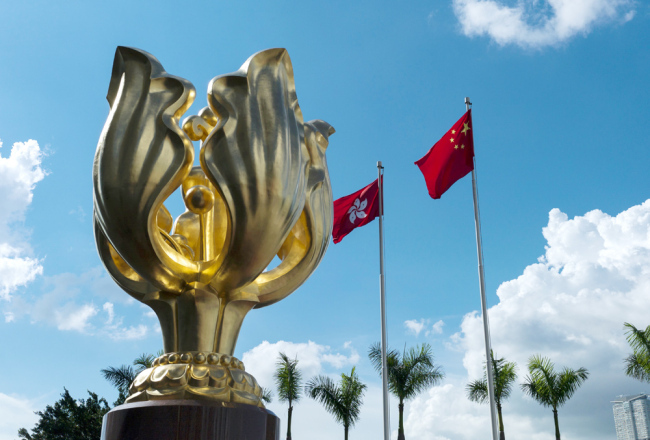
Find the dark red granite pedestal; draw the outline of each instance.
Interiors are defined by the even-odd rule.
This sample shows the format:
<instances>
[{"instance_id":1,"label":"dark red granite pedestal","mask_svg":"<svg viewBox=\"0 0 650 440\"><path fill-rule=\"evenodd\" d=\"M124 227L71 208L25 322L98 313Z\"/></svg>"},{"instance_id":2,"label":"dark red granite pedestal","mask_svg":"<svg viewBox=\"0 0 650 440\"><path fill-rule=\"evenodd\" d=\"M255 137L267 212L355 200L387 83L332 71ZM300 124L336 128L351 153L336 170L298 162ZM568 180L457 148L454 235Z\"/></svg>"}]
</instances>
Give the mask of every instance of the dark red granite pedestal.
<instances>
[{"instance_id":1,"label":"dark red granite pedestal","mask_svg":"<svg viewBox=\"0 0 650 440\"><path fill-rule=\"evenodd\" d=\"M104 416L101 440L145 440L149 439L162 440L279 440L280 420L273 412L250 405L241 404L182 400L140 402L122 405L113 409Z\"/></svg>"}]
</instances>

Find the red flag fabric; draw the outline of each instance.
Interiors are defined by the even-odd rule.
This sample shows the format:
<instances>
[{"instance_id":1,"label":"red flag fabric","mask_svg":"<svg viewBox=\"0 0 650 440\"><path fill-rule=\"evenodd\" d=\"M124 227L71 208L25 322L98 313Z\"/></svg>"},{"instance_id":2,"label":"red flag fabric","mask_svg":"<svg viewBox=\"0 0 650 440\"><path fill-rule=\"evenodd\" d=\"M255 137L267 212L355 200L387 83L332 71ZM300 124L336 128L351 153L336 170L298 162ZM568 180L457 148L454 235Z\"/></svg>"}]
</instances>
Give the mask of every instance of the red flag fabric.
<instances>
[{"instance_id":1,"label":"red flag fabric","mask_svg":"<svg viewBox=\"0 0 650 440\"><path fill-rule=\"evenodd\" d=\"M471 113L470 108L429 151L425 156L415 162L424 176L429 194L432 198L437 199L458 180L466 175L474 169L474 152Z\"/></svg>"},{"instance_id":2,"label":"red flag fabric","mask_svg":"<svg viewBox=\"0 0 650 440\"><path fill-rule=\"evenodd\" d=\"M340 198L334 201L334 219L332 235L334 243L338 243L355 228L366 225L376 218L379 214L379 188L378 179L371 184L352 194Z\"/></svg>"}]
</instances>

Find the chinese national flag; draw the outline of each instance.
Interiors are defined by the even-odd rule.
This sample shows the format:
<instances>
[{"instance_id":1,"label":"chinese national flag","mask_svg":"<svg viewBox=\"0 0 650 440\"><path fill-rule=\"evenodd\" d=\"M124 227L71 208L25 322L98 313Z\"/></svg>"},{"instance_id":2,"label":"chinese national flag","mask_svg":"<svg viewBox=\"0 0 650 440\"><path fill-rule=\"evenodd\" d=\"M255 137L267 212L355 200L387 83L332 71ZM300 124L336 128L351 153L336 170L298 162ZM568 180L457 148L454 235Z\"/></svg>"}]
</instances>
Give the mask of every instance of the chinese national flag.
<instances>
[{"instance_id":1,"label":"chinese national flag","mask_svg":"<svg viewBox=\"0 0 650 440\"><path fill-rule=\"evenodd\" d=\"M426 155L415 163L420 169L424 176L429 193L432 198L437 199L456 182L474 169L474 152L471 115L471 110L468 110L451 128L429 151Z\"/></svg>"},{"instance_id":2,"label":"chinese national flag","mask_svg":"<svg viewBox=\"0 0 650 440\"><path fill-rule=\"evenodd\" d=\"M355 228L366 225L376 218L379 214L379 188L378 179L355 193L340 198L334 201L334 219L332 235L334 243L338 243Z\"/></svg>"}]
</instances>

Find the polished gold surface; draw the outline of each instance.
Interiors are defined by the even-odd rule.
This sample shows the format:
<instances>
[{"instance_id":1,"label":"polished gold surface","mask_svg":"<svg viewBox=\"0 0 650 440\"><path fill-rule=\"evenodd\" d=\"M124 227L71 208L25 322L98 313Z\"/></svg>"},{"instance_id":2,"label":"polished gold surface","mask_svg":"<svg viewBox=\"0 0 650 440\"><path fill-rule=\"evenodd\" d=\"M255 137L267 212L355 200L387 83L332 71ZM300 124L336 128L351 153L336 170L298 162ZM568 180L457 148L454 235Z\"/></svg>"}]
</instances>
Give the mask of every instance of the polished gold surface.
<instances>
[{"instance_id":1,"label":"polished gold surface","mask_svg":"<svg viewBox=\"0 0 650 440\"><path fill-rule=\"evenodd\" d=\"M100 257L116 283L133 297L150 306L160 319L167 362L141 373L132 386L129 401L163 398L206 398L261 405L259 386L238 361L215 364L198 359L231 359L243 320L250 309L267 306L288 296L308 278L325 254L332 228L332 196L325 154L333 128L323 120L304 122L296 95L291 62L285 49L271 49L252 55L236 73L216 77L208 84L207 107L179 124L179 119L192 103L196 92L189 81L167 74L154 56L136 49L117 47L108 96L111 109L98 144L93 171L95 236ZM174 220L163 203L180 186L186 210ZM194 141L200 141L200 166L194 166ZM275 268L265 272L276 254L282 262ZM189 361L169 362L173 355Z\"/></svg>"}]
</instances>

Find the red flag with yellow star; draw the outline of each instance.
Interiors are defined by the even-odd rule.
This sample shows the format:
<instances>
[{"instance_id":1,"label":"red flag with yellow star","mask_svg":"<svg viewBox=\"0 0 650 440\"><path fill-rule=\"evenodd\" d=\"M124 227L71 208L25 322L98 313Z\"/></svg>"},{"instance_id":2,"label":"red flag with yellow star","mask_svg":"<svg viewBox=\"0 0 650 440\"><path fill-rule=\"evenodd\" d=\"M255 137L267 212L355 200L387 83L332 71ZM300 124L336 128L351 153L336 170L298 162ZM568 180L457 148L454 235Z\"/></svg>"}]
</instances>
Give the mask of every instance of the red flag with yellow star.
<instances>
[{"instance_id":1,"label":"red flag with yellow star","mask_svg":"<svg viewBox=\"0 0 650 440\"><path fill-rule=\"evenodd\" d=\"M474 153L471 112L470 108L429 151L425 156L415 162L424 176L429 193L432 198L437 199L456 182L474 169Z\"/></svg>"}]
</instances>

